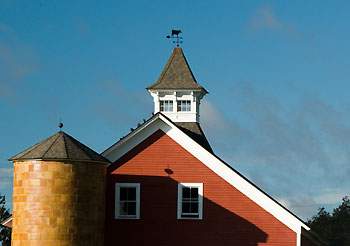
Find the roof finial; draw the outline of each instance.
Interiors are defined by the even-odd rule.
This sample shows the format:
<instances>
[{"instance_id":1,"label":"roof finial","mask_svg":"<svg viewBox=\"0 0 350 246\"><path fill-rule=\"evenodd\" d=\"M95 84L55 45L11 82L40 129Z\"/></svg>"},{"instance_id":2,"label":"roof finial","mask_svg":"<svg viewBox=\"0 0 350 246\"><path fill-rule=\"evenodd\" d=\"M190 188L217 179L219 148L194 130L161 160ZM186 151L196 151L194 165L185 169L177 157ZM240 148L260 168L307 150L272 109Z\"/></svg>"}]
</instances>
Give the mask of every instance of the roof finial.
<instances>
[{"instance_id":1,"label":"roof finial","mask_svg":"<svg viewBox=\"0 0 350 246\"><path fill-rule=\"evenodd\" d=\"M62 124L61 119L60 117L60 121L58 125L58 126L60 129L60 131L62 131L63 123Z\"/></svg>"},{"instance_id":2,"label":"roof finial","mask_svg":"<svg viewBox=\"0 0 350 246\"><path fill-rule=\"evenodd\" d=\"M172 42L175 44L176 44L177 47L179 47L179 44L184 42L181 40L184 38L180 37L179 38L179 34L183 32L180 30L172 30L171 35L171 36L169 35L165 37L169 39L172 38L177 40Z\"/></svg>"}]
</instances>

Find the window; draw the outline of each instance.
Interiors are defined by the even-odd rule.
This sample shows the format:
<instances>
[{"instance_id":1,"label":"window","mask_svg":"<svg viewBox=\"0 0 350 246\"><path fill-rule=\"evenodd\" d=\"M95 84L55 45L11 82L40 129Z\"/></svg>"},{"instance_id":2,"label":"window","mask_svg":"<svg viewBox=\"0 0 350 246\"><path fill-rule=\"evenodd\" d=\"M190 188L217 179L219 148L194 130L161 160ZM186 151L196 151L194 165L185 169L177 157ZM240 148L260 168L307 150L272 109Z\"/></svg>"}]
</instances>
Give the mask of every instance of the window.
<instances>
[{"instance_id":1,"label":"window","mask_svg":"<svg viewBox=\"0 0 350 246\"><path fill-rule=\"evenodd\" d=\"M118 219L139 219L140 217L140 184L138 183L116 183L115 188L115 218Z\"/></svg>"},{"instance_id":2,"label":"window","mask_svg":"<svg viewBox=\"0 0 350 246\"><path fill-rule=\"evenodd\" d=\"M177 218L180 219L202 219L203 188L203 184L201 183L179 183L178 186L178 214Z\"/></svg>"},{"instance_id":3,"label":"window","mask_svg":"<svg viewBox=\"0 0 350 246\"><path fill-rule=\"evenodd\" d=\"M184 100L180 101L177 101L177 110L178 112L183 111L191 111L191 101L189 100Z\"/></svg>"},{"instance_id":4,"label":"window","mask_svg":"<svg viewBox=\"0 0 350 246\"><path fill-rule=\"evenodd\" d=\"M160 111L165 112L173 111L173 101L167 100L163 100L161 101L160 102Z\"/></svg>"}]
</instances>

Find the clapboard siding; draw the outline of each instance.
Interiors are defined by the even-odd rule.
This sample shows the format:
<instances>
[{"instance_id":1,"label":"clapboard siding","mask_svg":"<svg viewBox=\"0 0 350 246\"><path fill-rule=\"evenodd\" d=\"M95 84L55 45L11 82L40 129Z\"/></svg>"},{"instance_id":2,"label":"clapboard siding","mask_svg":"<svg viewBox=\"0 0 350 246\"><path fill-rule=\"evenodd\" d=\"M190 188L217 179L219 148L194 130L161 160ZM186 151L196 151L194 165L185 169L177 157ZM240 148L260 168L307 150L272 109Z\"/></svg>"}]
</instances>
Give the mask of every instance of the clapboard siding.
<instances>
[{"instance_id":1,"label":"clapboard siding","mask_svg":"<svg viewBox=\"0 0 350 246\"><path fill-rule=\"evenodd\" d=\"M287 246L296 244L296 233L291 230L239 191L222 179L163 132L159 130L114 163L108 167L107 176L106 229L105 241L107 245L192 245L282 245ZM114 220L114 186L116 182L141 184L141 204L139 220ZM177 220L177 183L203 183L203 220ZM164 169L170 169L173 173L169 175Z\"/></svg>"}]
</instances>

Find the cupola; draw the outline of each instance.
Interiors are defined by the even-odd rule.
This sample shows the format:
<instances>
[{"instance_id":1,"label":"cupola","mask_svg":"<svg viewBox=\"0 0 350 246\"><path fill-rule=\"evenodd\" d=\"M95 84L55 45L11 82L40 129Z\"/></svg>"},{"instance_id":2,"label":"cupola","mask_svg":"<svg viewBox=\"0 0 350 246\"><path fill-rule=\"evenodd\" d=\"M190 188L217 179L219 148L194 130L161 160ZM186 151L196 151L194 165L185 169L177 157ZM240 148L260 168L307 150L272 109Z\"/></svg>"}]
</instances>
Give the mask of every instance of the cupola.
<instances>
[{"instance_id":1,"label":"cupola","mask_svg":"<svg viewBox=\"0 0 350 246\"><path fill-rule=\"evenodd\" d=\"M175 47L173 51L157 81L153 84L146 88L151 94L154 100L154 113L161 112L174 122L195 122L199 123L200 114L199 113L199 109L200 101L207 92L203 87L198 84L180 47Z\"/></svg>"}]
</instances>

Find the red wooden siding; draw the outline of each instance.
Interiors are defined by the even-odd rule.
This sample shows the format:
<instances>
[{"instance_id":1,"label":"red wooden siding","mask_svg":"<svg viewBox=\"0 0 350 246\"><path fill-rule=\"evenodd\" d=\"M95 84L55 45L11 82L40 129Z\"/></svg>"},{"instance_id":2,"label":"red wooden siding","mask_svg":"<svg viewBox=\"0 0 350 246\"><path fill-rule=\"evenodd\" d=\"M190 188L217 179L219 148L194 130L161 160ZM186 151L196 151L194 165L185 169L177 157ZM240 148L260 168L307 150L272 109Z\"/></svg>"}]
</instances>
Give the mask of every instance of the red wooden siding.
<instances>
[{"instance_id":1,"label":"red wooden siding","mask_svg":"<svg viewBox=\"0 0 350 246\"><path fill-rule=\"evenodd\" d=\"M225 245L281 245L285 246L296 245L296 233L291 230L244 195L218 176L169 137L159 130L109 167L107 173L106 220L105 239L106 245L179 245L183 246L204 245L216 246ZM128 183L140 183L141 199L140 220L114 220L114 186L115 182ZM178 183L203 183L203 220L177 220L177 191ZM169 175L164 169L170 169L173 173Z\"/></svg>"}]
</instances>

